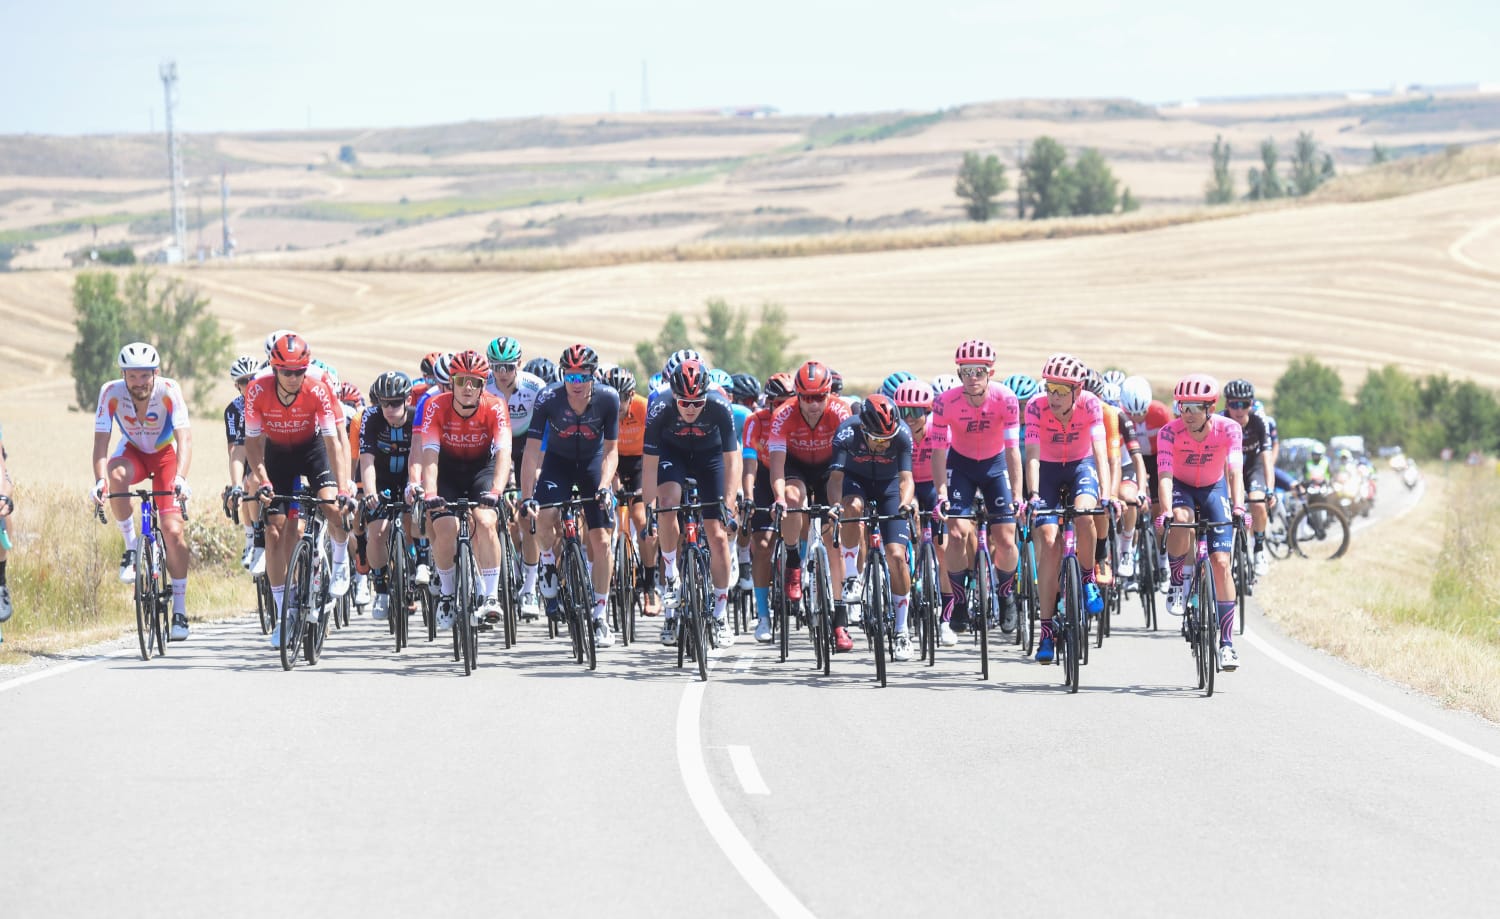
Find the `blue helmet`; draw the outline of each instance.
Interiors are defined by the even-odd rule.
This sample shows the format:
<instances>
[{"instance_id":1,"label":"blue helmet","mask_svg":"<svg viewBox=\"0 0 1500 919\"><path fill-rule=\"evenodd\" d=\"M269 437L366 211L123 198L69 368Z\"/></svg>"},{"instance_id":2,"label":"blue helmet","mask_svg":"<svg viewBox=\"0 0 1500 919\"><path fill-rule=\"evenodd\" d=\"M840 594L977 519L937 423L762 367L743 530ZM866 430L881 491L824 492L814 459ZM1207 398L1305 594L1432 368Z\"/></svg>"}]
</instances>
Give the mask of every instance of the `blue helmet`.
<instances>
[{"instance_id":1,"label":"blue helmet","mask_svg":"<svg viewBox=\"0 0 1500 919\"><path fill-rule=\"evenodd\" d=\"M664 374L657 372L650 377L648 383L649 390L654 392L662 387L666 381Z\"/></svg>"},{"instance_id":2,"label":"blue helmet","mask_svg":"<svg viewBox=\"0 0 1500 919\"><path fill-rule=\"evenodd\" d=\"M1013 392L1019 400L1024 401L1029 400L1040 390L1040 386L1035 379L1026 374L1014 373L1004 379L1003 384Z\"/></svg>"},{"instance_id":3,"label":"blue helmet","mask_svg":"<svg viewBox=\"0 0 1500 919\"><path fill-rule=\"evenodd\" d=\"M708 371L708 376L709 380L712 385L721 389L727 394L733 389L734 383L731 375L725 370L718 368L713 368Z\"/></svg>"},{"instance_id":4,"label":"blue helmet","mask_svg":"<svg viewBox=\"0 0 1500 919\"><path fill-rule=\"evenodd\" d=\"M897 371L888 375L881 384L879 392L888 398L893 398L896 391L902 383L916 379L914 374L904 371Z\"/></svg>"}]
</instances>

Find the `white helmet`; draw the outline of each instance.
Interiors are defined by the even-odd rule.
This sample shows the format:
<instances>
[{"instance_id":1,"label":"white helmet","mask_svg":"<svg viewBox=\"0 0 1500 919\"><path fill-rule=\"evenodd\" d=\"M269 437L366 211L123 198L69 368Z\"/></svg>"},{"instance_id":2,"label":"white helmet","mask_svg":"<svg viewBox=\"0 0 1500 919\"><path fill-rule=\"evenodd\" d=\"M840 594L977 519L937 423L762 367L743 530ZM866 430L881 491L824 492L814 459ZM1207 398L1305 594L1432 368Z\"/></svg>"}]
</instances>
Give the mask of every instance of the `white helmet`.
<instances>
[{"instance_id":1,"label":"white helmet","mask_svg":"<svg viewBox=\"0 0 1500 919\"><path fill-rule=\"evenodd\" d=\"M1122 385L1127 377L1123 371L1116 369L1107 370L1102 373L1102 381L1107 385L1112 383L1116 385Z\"/></svg>"},{"instance_id":2,"label":"white helmet","mask_svg":"<svg viewBox=\"0 0 1500 919\"><path fill-rule=\"evenodd\" d=\"M1132 376L1125 379L1120 388L1121 407L1127 412L1133 415L1146 413L1152 398L1150 383L1142 376Z\"/></svg>"},{"instance_id":3,"label":"white helmet","mask_svg":"<svg viewBox=\"0 0 1500 919\"><path fill-rule=\"evenodd\" d=\"M251 356L241 356L234 361L229 370L229 378L234 381L255 375L258 369L258 361Z\"/></svg>"},{"instance_id":4,"label":"white helmet","mask_svg":"<svg viewBox=\"0 0 1500 919\"><path fill-rule=\"evenodd\" d=\"M158 352L151 344L144 342L133 342L123 347L118 356L118 365L121 370L136 369L146 369L155 370L159 369L160 361Z\"/></svg>"},{"instance_id":5,"label":"white helmet","mask_svg":"<svg viewBox=\"0 0 1500 919\"><path fill-rule=\"evenodd\" d=\"M935 393L939 395L952 389L961 388L962 384L958 377L952 374L940 374L934 377L932 384Z\"/></svg>"},{"instance_id":6,"label":"white helmet","mask_svg":"<svg viewBox=\"0 0 1500 919\"><path fill-rule=\"evenodd\" d=\"M267 336L264 347L266 355L269 356L278 339L291 335L297 335L294 331L287 329L278 329Z\"/></svg>"},{"instance_id":7,"label":"white helmet","mask_svg":"<svg viewBox=\"0 0 1500 919\"><path fill-rule=\"evenodd\" d=\"M701 354L697 350L691 349L682 349L669 356L663 368L663 374L669 381L678 369L685 361L692 360L702 362Z\"/></svg>"}]
</instances>

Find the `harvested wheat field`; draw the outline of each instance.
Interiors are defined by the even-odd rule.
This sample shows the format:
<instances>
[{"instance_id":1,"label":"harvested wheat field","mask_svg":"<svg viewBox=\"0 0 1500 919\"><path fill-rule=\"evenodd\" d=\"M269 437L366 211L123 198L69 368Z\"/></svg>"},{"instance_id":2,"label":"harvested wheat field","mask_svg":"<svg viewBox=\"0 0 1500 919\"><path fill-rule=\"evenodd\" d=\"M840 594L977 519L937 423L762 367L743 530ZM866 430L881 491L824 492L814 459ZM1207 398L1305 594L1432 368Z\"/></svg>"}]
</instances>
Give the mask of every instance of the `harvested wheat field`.
<instances>
[{"instance_id":1,"label":"harvested wheat field","mask_svg":"<svg viewBox=\"0 0 1500 919\"><path fill-rule=\"evenodd\" d=\"M1368 368L1391 362L1417 373L1443 371L1500 387L1500 178L1376 202L1308 206L1141 233L869 254L718 262L651 263L546 272L373 272L189 269L177 273L206 292L246 353L258 352L266 331L294 327L348 378L364 387L383 368L413 369L426 350L478 347L498 333L517 336L530 354L554 355L574 339L592 343L608 358L629 357L634 341L651 336L672 310L695 311L712 296L747 306L773 301L787 308L798 350L832 363L857 388L901 367L926 375L947 371L953 346L968 336L990 337L1001 353L1001 371L1036 369L1050 351L1067 348L1096 363L1119 365L1163 383L1188 370L1247 376L1267 391L1290 357L1310 352L1339 369L1352 391ZM4 428L16 472L32 479L86 482L89 419L61 413L73 394L65 356L73 341L69 271L0 274L0 316L6 317L0 390L5 395ZM224 477L218 418L202 419L195 483L210 490Z\"/></svg>"}]
</instances>

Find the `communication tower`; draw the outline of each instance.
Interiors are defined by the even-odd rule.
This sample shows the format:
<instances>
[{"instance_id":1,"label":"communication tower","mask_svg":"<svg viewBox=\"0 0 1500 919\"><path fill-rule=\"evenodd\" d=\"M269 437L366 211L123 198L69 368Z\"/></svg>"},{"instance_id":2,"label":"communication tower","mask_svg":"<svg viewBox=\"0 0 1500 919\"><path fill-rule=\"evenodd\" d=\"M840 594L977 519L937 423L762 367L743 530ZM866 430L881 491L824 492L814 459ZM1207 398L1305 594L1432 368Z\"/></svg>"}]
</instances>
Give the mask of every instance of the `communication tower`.
<instances>
[{"instance_id":1,"label":"communication tower","mask_svg":"<svg viewBox=\"0 0 1500 919\"><path fill-rule=\"evenodd\" d=\"M184 250L185 222L184 207L181 196L183 182L181 156L175 132L174 117L176 108L178 75L175 60L166 60L160 66L159 73L164 86L165 102L165 117L170 175L170 200L172 224L172 245L165 249L166 262L171 263L181 262Z\"/></svg>"}]
</instances>

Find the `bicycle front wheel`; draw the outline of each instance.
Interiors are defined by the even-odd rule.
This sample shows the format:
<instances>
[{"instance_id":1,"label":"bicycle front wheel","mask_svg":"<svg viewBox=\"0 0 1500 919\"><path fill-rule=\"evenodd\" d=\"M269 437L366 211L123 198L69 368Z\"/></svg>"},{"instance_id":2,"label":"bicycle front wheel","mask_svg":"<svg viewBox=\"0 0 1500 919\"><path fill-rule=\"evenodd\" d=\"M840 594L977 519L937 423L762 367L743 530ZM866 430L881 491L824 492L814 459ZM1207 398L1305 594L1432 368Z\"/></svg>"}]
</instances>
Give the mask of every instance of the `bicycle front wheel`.
<instances>
[{"instance_id":1,"label":"bicycle front wheel","mask_svg":"<svg viewBox=\"0 0 1500 919\"><path fill-rule=\"evenodd\" d=\"M877 682L882 687L887 686L887 654L885 630L887 616L889 612L890 594L885 560L872 552L867 564L863 599L864 605L862 622L874 655Z\"/></svg>"},{"instance_id":2,"label":"bicycle front wheel","mask_svg":"<svg viewBox=\"0 0 1500 919\"><path fill-rule=\"evenodd\" d=\"M300 653L306 630L307 608L311 600L312 561L310 544L300 539L294 547L284 584L283 607L279 625L280 651L281 662L284 670L292 670Z\"/></svg>"},{"instance_id":3,"label":"bicycle front wheel","mask_svg":"<svg viewBox=\"0 0 1500 919\"><path fill-rule=\"evenodd\" d=\"M563 574L565 582L569 585L569 616L574 637L576 663L585 664L588 670L596 669L597 655L591 619L593 604L593 593L581 546L575 542L570 542L565 545Z\"/></svg>"},{"instance_id":4,"label":"bicycle front wheel","mask_svg":"<svg viewBox=\"0 0 1500 919\"><path fill-rule=\"evenodd\" d=\"M981 679L987 681L989 677L989 658L988 635L996 598L992 566L987 558L976 558L973 597L970 607L971 630L980 649L981 665L980 671Z\"/></svg>"},{"instance_id":5,"label":"bicycle front wheel","mask_svg":"<svg viewBox=\"0 0 1500 919\"><path fill-rule=\"evenodd\" d=\"M135 577L133 590L135 602L139 647L142 660L149 661L153 655L156 645L155 637L157 600L154 594L154 585L150 571L150 564L146 547L143 543L137 550L134 567Z\"/></svg>"},{"instance_id":6,"label":"bicycle front wheel","mask_svg":"<svg viewBox=\"0 0 1500 919\"><path fill-rule=\"evenodd\" d=\"M805 573L804 598L809 600L809 613L813 618L813 627L816 633L815 644L819 651L818 664L826 677L831 674L831 662L833 651L833 596L826 550L820 548L810 561Z\"/></svg>"},{"instance_id":7,"label":"bicycle front wheel","mask_svg":"<svg viewBox=\"0 0 1500 919\"><path fill-rule=\"evenodd\" d=\"M1215 676L1218 665L1218 649L1221 631L1219 621L1213 575L1208 565L1204 564L1200 572L1197 587L1199 611L1199 639L1203 685L1206 696L1212 696L1215 688Z\"/></svg>"},{"instance_id":8,"label":"bicycle front wheel","mask_svg":"<svg viewBox=\"0 0 1500 919\"><path fill-rule=\"evenodd\" d=\"M462 539L458 544L456 556L453 631L456 657L460 659L464 676L471 676L476 664L476 637L472 617L475 607L475 586L473 572L472 548Z\"/></svg>"},{"instance_id":9,"label":"bicycle front wheel","mask_svg":"<svg viewBox=\"0 0 1500 919\"><path fill-rule=\"evenodd\" d=\"M1070 693L1077 693L1079 686L1083 652L1086 641L1086 628L1084 623L1083 590L1080 564L1075 557L1067 557L1064 562L1065 567L1063 581L1064 601L1062 633L1064 637L1063 659L1065 682Z\"/></svg>"},{"instance_id":10,"label":"bicycle front wheel","mask_svg":"<svg viewBox=\"0 0 1500 919\"><path fill-rule=\"evenodd\" d=\"M1291 521L1288 530L1292 550L1301 557L1318 561L1331 561L1341 557L1348 548L1351 532L1348 519L1341 509L1331 505L1321 504L1310 504L1303 507Z\"/></svg>"}]
</instances>

